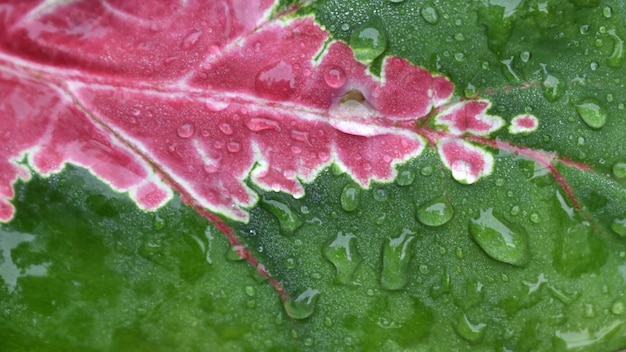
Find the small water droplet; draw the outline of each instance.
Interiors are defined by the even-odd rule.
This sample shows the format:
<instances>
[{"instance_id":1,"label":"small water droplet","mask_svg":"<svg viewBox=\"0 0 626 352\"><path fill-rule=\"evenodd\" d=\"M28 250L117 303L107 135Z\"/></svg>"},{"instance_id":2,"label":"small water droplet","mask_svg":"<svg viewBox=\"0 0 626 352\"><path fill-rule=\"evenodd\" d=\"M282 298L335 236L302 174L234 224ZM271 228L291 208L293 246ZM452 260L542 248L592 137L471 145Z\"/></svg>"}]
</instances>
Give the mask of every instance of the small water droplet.
<instances>
[{"instance_id":1,"label":"small water droplet","mask_svg":"<svg viewBox=\"0 0 626 352\"><path fill-rule=\"evenodd\" d=\"M337 236L329 245L324 248L323 253L327 260L328 260L336 267L336 280L340 283L346 285L351 285L354 279L353 276L358 266L361 262L362 258L358 252L355 242L356 237L354 234L338 232Z\"/></svg>"},{"instance_id":2,"label":"small water droplet","mask_svg":"<svg viewBox=\"0 0 626 352\"><path fill-rule=\"evenodd\" d=\"M530 216L530 221L534 223L540 223L541 221L541 217L536 213L532 213Z\"/></svg>"},{"instance_id":3,"label":"small water droplet","mask_svg":"<svg viewBox=\"0 0 626 352\"><path fill-rule=\"evenodd\" d=\"M422 168L420 172L421 175L426 177L432 175L433 171L433 168L430 166L426 166Z\"/></svg>"},{"instance_id":4,"label":"small water droplet","mask_svg":"<svg viewBox=\"0 0 626 352\"><path fill-rule=\"evenodd\" d=\"M521 211L519 206L516 205L512 207L510 211L511 215L515 216L519 214L520 212Z\"/></svg>"},{"instance_id":5,"label":"small water droplet","mask_svg":"<svg viewBox=\"0 0 626 352\"><path fill-rule=\"evenodd\" d=\"M219 127L218 127L221 132L226 135L231 135L233 134L233 130L230 124L229 124L225 122L219 125Z\"/></svg>"},{"instance_id":6,"label":"small water droplet","mask_svg":"<svg viewBox=\"0 0 626 352\"><path fill-rule=\"evenodd\" d=\"M401 3L405 1L406 0L389 0L389 2L394 3Z\"/></svg>"},{"instance_id":7,"label":"small water droplet","mask_svg":"<svg viewBox=\"0 0 626 352\"><path fill-rule=\"evenodd\" d=\"M327 85L332 88L340 88L345 85L346 81L346 75L345 71L341 68L337 66L331 65L326 68L324 72L324 79Z\"/></svg>"},{"instance_id":8,"label":"small water droplet","mask_svg":"<svg viewBox=\"0 0 626 352\"><path fill-rule=\"evenodd\" d=\"M464 33L457 33L457 35L456 33L454 37L455 39L455 40L459 41L463 41L465 38L463 34Z\"/></svg>"},{"instance_id":9,"label":"small water droplet","mask_svg":"<svg viewBox=\"0 0 626 352\"><path fill-rule=\"evenodd\" d=\"M415 178L415 173L411 170L402 170L404 171L400 171L396 180L396 183L400 186L408 186L412 184Z\"/></svg>"},{"instance_id":10,"label":"small water droplet","mask_svg":"<svg viewBox=\"0 0 626 352\"><path fill-rule=\"evenodd\" d=\"M612 11L611 7L607 6L605 6L602 11L604 17L609 18L612 16Z\"/></svg>"},{"instance_id":11,"label":"small water droplet","mask_svg":"<svg viewBox=\"0 0 626 352\"><path fill-rule=\"evenodd\" d=\"M261 200L260 206L267 210L277 218L282 234L287 235L292 235L303 223L303 222L299 214L286 203L264 196Z\"/></svg>"},{"instance_id":12,"label":"small water droplet","mask_svg":"<svg viewBox=\"0 0 626 352\"><path fill-rule=\"evenodd\" d=\"M244 259L243 253L245 249L242 245L236 245L238 246L231 247L226 253L226 259L230 261L240 261Z\"/></svg>"},{"instance_id":13,"label":"small water droplet","mask_svg":"<svg viewBox=\"0 0 626 352\"><path fill-rule=\"evenodd\" d=\"M232 153L236 153L240 151L241 149L241 147L240 143L236 142L231 142L227 143L227 150Z\"/></svg>"},{"instance_id":14,"label":"small water droplet","mask_svg":"<svg viewBox=\"0 0 626 352\"><path fill-rule=\"evenodd\" d=\"M596 100L592 98L589 98L584 100L580 103L575 106L580 116L587 125L591 128L596 130L601 128L605 125L607 117L604 107Z\"/></svg>"},{"instance_id":15,"label":"small water droplet","mask_svg":"<svg viewBox=\"0 0 626 352\"><path fill-rule=\"evenodd\" d=\"M563 94L565 90L565 85L562 79L561 79L556 76L551 74L547 74L542 84L543 88L543 94L546 99L551 102L558 100Z\"/></svg>"},{"instance_id":16,"label":"small water droplet","mask_svg":"<svg viewBox=\"0 0 626 352\"><path fill-rule=\"evenodd\" d=\"M525 51L520 54L520 58L522 61L523 62L528 62L530 58L531 55L529 51Z\"/></svg>"},{"instance_id":17,"label":"small water droplet","mask_svg":"<svg viewBox=\"0 0 626 352\"><path fill-rule=\"evenodd\" d=\"M472 323L465 314L464 314L455 327L456 332L463 338L472 343L478 343L482 338L485 333L488 324L482 323Z\"/></svg>"},{"instance_id":18,"label":"small water droplet","mask_svg":"<svg viewBox=\"0 0 626 352\"><path fill-rule=\"evenodd\" d=\"M464 53L460 52L454 54L454 57L456 61L460 61L459 62L464 60Z\"/></svg>"},{"instance_id":19,"label":"small water droplet","mask_svg":"<svg viewBox=\"0 0 626 352\"><path fill-rule=\"evenodd\" d=\"M347 31L350 29L350 25L347 23L343 23L345 24L342 24L340 28L342 29L340 30Z\"/></svg>"},{"instance_id":20,"label":"small water droplet","mask_svg":"<svg viewBox=\"0 0 626 352\"><path fill-rule=\"evenodd\" d=\"M423 7L420 12L421 15L424 20L428 23L433 24L433 25L438 23L439 17L437 10L432 7L428 6L427 7Z\"/></svg>"},{"instance_id":21,"label":"small water droplet","mask_svg":"<svg viewBox=\"0 0 626 352\"><path fill-rule=\"evenodd\" d=\"M462 249L463 248L457 247L455 250L455 256L460 259L462 259L464 257L464 253Z\"/></svg>"},{"instance_id":22,"label":"small water droplet","mask_svg":"<svg viewBox=\"0 0 626 352\"><path fill-rule=\"evenodd\" d=\"M583 25L581 25L579 29L580 33L583 34L587 34L589 32L590 26L587 24Z\"/></svg>"},{"instance_id":23,"label":"small water droplet","mask_svg":"<svg viewBox=\"0 0 626 352\"><path fill-rule=\"evenodd\" d=\"M341 205L344 210L350 212L356 210L359 204L360 200L360 190L358 186L351 184L344 186L340 198Z\"/></svg>"},{"instance_id":24,"label":"small water droplet","mask_svg":"<svg viewBox=\"0 0 626 352\"><path fill-rule=\"evenodd\" d=\"M454 214L454 210L452 206L445 197L442 197L429 202L425 204L418 208L417 213L417 219L424 225L433 227L440 226L445 224L452 219Z\"/></svg>"},{"instance_id":25,"label":"small water droplet","mask_svg":"<svg viewBox=\"0 0 626 352\"><path fill-rule=\"evenodd\" d=\"M483 63L482 61L481 67L486 70L487 69L488 69L490 65L489 62L485 61Z\"/></svg>"},{"instance_id":26,"label":"small water droplet","mask_svg":"<svg viewBox=\"0 0 626 352\"><path fill-rule=\"evenodd\" d=\"M315 306L320 294L319 290L309 288L295 298L291 298L284 302L284 307L286 312L291 318L296 319L304 319L311 316L314 312Z\"/></svg>"},{"instance_id":27,"label":"small water droplet","mask_svg":"<svg viewBox=\"0 0 626 352\"><path fill-rule=\"evenodd\" d=\"M383 188L382 187L374 190L373 197L376 201L383 202L388 200L388 196L387 191Z\"/></svg>"},{"instance_id":28,"label":"small water droplet","mask_svg":"<svg viewBox=\"0 0 626 352\"><path fill-rule=\"evenodd\" d=\"M369 21L354 29L351 35L349 43L353 50L356 59L364 63L370 63L384 52L387 46L387 36L382 22L379 18L375 17Z\"/></svg>"},{"instance_id":29,"label":"small water droplet","mask_svg":"<svg viewBox=\"0 0 626 352\"><path fill-rule=\"evenodd\" d=\"M505 180L502 178L498 178L497 180L496 178L495 184L496 186L501 187L505 184Z\"/></svg>"},{"instance_id":30,"label":"small water droplet","mask_svg":"<svg viewBox=\"0 0 626 352\"><path fill-rule=\"evenodd\" d=\"M626 162L616 162L612 167L612 172L615 177L619 179L626 179Z\"/></svg>"},{"instance_id":31,"label":"small water droplet","mask_svg":"<svg viewBox=\"0 0 626 352\"><path fill-rule=\"evenodd\" d=\"M617 218L612 221L611 225L611 229L617 234L623 237L626 237L626 218L619 219Z\"/></svg>"},{"instance_id":32,"label":"small water droplet","mask_svg":"<svg viewBox=\"0 0 626 352\"><path fill-rule=\"evenodd\" d=\"M470 221L470 233L477 244L492 258L499 261L517 266L525 266L528 262L530 258L528 235L522 227L507 223L497 218L493 213L493 207L484 211L481 210L479 217Z\"/></svg>"},{"instance_id":33,"label":"small water droplet","mask_svg":"<svg viewBox=\"0 0 626 352\"><path fill-rule=\"evenodd\" d=\"M615 315L620 315L624 314L625 311L626 313L626 306L623 301L619 300L616 300L611 307L611 313L613 313Z\"/></svg>"},{"instance_id":34,"label":"small water droplet","mask_svg":"<svg viewBox=\"0 0 626 352\"><path fill-rule=\"evenodd\" d=\"M607 61L609 66L614 67L619 67L623 58L624 54L624 40L616 34L616 30L613 28L608 31L608 34L612 37L614 41L614 45L613 50Z\"/></svg>"},{"instance_id":35,"label":"small water droplet","mask_svg":"<svg viewBox=\"0 0 626 352\"><path fill-rule=\"evenodd\" d=\"M165 219L162 218L157 214L156 213L154 218L153 225L153 229L156 231L160 231L164 229L166 225L167 224Z\"/></svg>"},{"instance_id":36,"label":"small water droplet","mask_svg":"<svg viewBox=\"0 0 626 352\"><path fill-rule=\"evenodd\" d=\"M395 238L386 238L383 251L383 265L380 282L382 287L387 290L398 290L403 288L408 282L408 265L412 255L412 250L411 243L415 237L413 232L405 229L400 236Z\"/></svg>"},{"instance_id":37,"label":"small water droplet","mask_svg":"<svg viewBox=\"0 0 626 352\"><path fill-rule=\"evenodd\" d=\"M599 66L600 65L596 62L591 62L590 65L590 69L593 71L597 70Z\"/></svg>"},{"instance_id":38,"label":"small water droplet","mask_svg":"<svg viewBox=\"0 0 626 352\"><path fill-rule=\"evenodd\" d=\"M250 131L255 132L259 132L269 130L273 130L280 131L281 129L279 124L277 121L267 118L252 118L245 121L245 125Z\"/></svg>"},{"instance_id":39,"label":"small water droplet","mask_svg":"<svg viewBox=\"0 0 626 352\"><path fill-rule=\"evenodd\" d=\"M179 137L184 138L189 138L194 135L195 130L195 126L191 123L182 123L177 129L177 133Z\"/></svg>"},{"instance_id":40,"label":"small water droplet","mask_svg":"<svg viewBox=\"0 0 626 352\"><path fill-rule=\"evenodd\" d=\"M184 50L188 50L192 48L198 41L203 32L204 31L198 30L194 30L186 36L181 44L181 48Z\"/></svg>"}]
</instances>

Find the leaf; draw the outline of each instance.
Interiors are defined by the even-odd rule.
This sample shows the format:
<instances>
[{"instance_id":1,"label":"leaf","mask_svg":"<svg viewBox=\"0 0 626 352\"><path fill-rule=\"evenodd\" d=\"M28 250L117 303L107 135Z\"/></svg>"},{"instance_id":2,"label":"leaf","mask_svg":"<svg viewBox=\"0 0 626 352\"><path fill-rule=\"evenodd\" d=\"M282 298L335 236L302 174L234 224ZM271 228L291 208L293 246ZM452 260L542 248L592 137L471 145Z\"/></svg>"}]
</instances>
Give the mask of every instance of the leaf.
<instances>
[{"instance_id":1,"label":"leaf","mask_svg":"<svg viewBox=\"0 0 626 352\"><path fill-rule=\"evenodd\" d=\"M36 175L58 173L66 162L81 166L132 197L143 209L160 209L152 227L156 240L145 231L146 215L134 211L138 224L124 223L147 242L132 246L127 258L148 260L165 275L155 294L139 293L128 298L131 303L144 298L157 329L166 311L156 306L163 297L180 297L186 289L196 299L210 277L192 258L190 246L165 251L157 234L180 228L190 229L187 237L207 256L214 238L204 220L192 218L161 226L161 211L181 212L175 193L225 234L233 247L267 276L285 299L286 314L300 321L296 341L285 335L266 340L268 346L310 346L317 350L349 345L387 350L425 346L463 349L473 345L513 350L623 348L623 226L626 203L624 188L623 102L618 94L622 82L619 20L624 5L574 1L469 5L462 3L422 4L382 2L370 4L321 2L314 5L316 20L287 8L270 14L271 3L164 3L145 9L110 2L3 6L5 35L0 56L3 134L17 142L2 150L3 220L12 219L16 203L18 216L6 226L5 259L21 244L38 243L50 254L56 233L79 234L60 222L43 231L19 217L29 186L46 183ZM89 191L84 206L68 212L113 219L94 253L108 253L119 236L123 216L107 199ZM229 339L240 339L241 348L286 326L245 328L248 315L229 312L223 321L234 328L222 330L204 346L224 346ZM146 333L146 322L137 311L135 324L96 336L139 349L143 338L158 344L173 334ZM60 261L35 259L31 267L19 262L5 272L20 273L6 286L7 292L69 265ZM239 308L254 289L238 272L225 271L244 295L232 294ZM62 198L68 185L51 177L47 188L58 191L44 197L47 202ZM28 297L33 313L53 314L54 306ZM13 184L33 176L35 180L14 197ZM282 312L265 299L264 321L271 321L271 311ZM181 319L197 319L189 306L178 313ZM168 293L168 280L185 279ZM60 298L75 291L65 286L58 290ZM60 341L82 347L67 334ZM125 281L109 285L140 288ZM116 265L113 272L126 275L124 268ZM206 308L213 318L219 310ZM201 346L197 339L186 346Z\"/></svg>"}]
</instances>

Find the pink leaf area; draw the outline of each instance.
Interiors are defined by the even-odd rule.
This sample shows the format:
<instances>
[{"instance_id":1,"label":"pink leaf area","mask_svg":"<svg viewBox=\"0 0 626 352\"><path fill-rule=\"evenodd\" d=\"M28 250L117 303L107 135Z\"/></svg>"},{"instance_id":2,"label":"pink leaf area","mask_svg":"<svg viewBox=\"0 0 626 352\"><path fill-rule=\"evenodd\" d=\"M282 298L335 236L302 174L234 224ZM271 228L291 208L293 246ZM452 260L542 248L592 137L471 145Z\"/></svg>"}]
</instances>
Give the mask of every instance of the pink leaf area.
<instances>
[{"instance_id":1,"label":"pink leaf area","mask_svg":"<svg viewBox=\"0 0 626 352\"><path fill-rule=\"evenodd\" d=\"M276 15L273 0L167 1L128 2L120 0L67 2L33 1L0 3L0 133L7 142L0 152L0 221L12 219L13 184L19 179L27 180L32 170L45 175L60 171L67 162L84 167L119 191L127 191L143 209L155 209L169 200L175 190L193 206L240 221L248 221L247 208L257 203L258 196L246 183L248 179L262 189L287 192L298 198L304 196L304 183L313 181L319 172L335 162L364 188L374 181L391 181L396 177L396 165L420 155L429 143L438 150L444 164L458 181L471 184L492 171L493 156L473 144L481 144L480 139L468 140L465 136L486 136L503 126L502 118L486 114L490 104L487 100L452 101L454 85L447 79L396 57L384 58L380 78L373 76L344 42L334 40L310 17L291 18L288 11ZM418 121L435 117L435 128L424 132Z\"/></svg>"}]
</instances>

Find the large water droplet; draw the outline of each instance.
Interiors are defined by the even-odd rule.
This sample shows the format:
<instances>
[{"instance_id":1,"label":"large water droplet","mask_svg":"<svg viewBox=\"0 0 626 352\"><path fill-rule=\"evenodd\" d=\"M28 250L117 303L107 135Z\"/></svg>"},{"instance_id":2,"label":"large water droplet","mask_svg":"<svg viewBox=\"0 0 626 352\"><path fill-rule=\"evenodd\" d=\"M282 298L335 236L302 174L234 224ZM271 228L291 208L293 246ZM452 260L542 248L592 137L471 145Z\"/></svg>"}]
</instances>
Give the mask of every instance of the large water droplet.
<instances>
[{"instance_id":1,"label":"large water droplet","mask_svg":"<svg viewBox=\"0 0 626 352\"><path fill-rule=\"evenodd\" d=\"M339 88L345 85L346 81L346 75L345 71L341 68L337 66L331 65L326 68L324 72L324 79L327 85L332 88Z\"/></svg>"},{"instance_id":2,"label":"large water droplet","mask_svg":"<svg viewBox=\"0 0 626 352\"><path fill-rule=\"evenodd\" d=\"M624 54L624 42L622 38L617 35L615 29L613 28L607 32L608 34L613 37L614 41L614 45L613 50L607 61L609 66L615 67L619 67L623 58Z\"/></svg>"},{"instance_id":3,"label":"large water droplet","mask_svg":"<svg viewBox=\"0 0 626 352\"><path fill-rule=\"evenodd\" d=\"M370 63L384 52L387 46L387 36L382 22L379 18L375 17L369 21L354 29L352 32L349 43L353 50L356 59L364 63Z\"/></svg>"},{"instance_id":4,"label":"large water droplet","mask_svg":"<svg viewBox=\"0 0 626 352\"><path fill-rule=\"evenodd\" d=\"M289 98L295 89L296 83L295 76L292 65L282 60L261 70L257 75L255 79L255 88L258 94L265 97L285 100Z\"/></svg>"},{"instance_id":5,"label":"large water droplet","mask_svg":"<svg viewBox=\"0 0 626 352\"><path fill-rule=\"evenodd\" d=\"M475 242L492 258L499 261L517 266L525 266L528 262L530 258L528 235L522 227L507 223L503 220L498 219L493 213L493 207L485 211L481 211L479 218L470 220L470 231Z\"/></svg>"},{"instance_id":6,"label":"large water droplet","mask_svg":"<svg viewBox=\"0 0 626 352\"><path fill-rule=\"evenodd\" d=\"M407 284L408 278L407 274L408 265L412 255L412 250L411 243L415 237L413 232L405 229L399 237L386 239L383 251L383 265L380 282L383 288L389 290L398 290L403 288Z\"/></svg>"},{"instance_id":7,"label":"large water droplet","mask_svg":"<svg viewBox=\"0 0 626 352\"><path fill-rule=\"evenodd\" d=\"M292 298L284 302L284 307L286 312L291 318L298 319L304 319L312 315L315 308L315 304L319 298L320 292L317 290L309 288L295 298Z\"/></svg>"},{"instance_id":8,"label":"large water droplet","mask_svg":"<svg viewBox=\"0 0 626 352\"><path fill-rule=\"evenodd\" d=\"M194 135L195 130L195 126L191 123L182 123L177 129L177 133L179 137L184 138L189 138Z\"/></svg>"},{"instance_id":9,"label":"large water droplet","mask_svg":"<svg viewBox=\"0 0 626 352\"><path fill-rule=\"evenodd\" d=\"M357 185L349 184L344 187L341 194L340 199L341 205L344 210L350 212L356 210L360 202L360 190Z\"/></svg>"},{"instance_id":10,"label":"large water droplet","mask_svg":"<svg viewBox=\"0 0 626 352\"><path fill-rule=\"evenodd\" d=\"M618 162L614 164L613 165L612 170L614 176L620 179L622 179L626 178L626 163Z\"/></svg>"},{"instance_id":11,"label":"large water droplet","mask_svg":"<svg viewBox=\"0 0 626 352\"><path fill-rule=\"evenodd\" d=\"M611 228L614 232L623 237L626 237L626 218L621 219L615 218L611 224Z\"/></svg>"},{"instance_id":12,"label":"large water droplet","mask_svg":"<svg viewBox=\"0 0 626 352\"><path fill-rule=\"evenodd\" d=\"M604 107L600 103L600 102L592 98L589 98L584 100L580 103L575 106L580 116L587 125L593 129L600 129L605 125L607 116Z\"/></svg>"},{"instance_id":13,"label":"large water droplet","mask_svg":"<svg viewBox=\"0 0 626 352\"><path fill-rule=\"evenodd\" d=\"M455 327L456 332L463 338L472 343L478 343L482 338L485 333L487 326L485 323L472 323L465 314L464 314Z\"/></svg>"},{"instance_id":14,"label":"large water droplet","mask_svg":"<svg viewBox=\"0 0 626 352\"><path fill-rule=\"evenodd\" d=\"M417 219L423 224L429 226L439 226L443 225L452 219L454 214L454 210L452 206L445 197L443 197L429 202L421 206L417 211Z\"/></svg>"},{"instance_id":15,"label":"large water droplet","mask_svg":"<svg viewBox=\"0 0 626 352\"><path fill-rule=\"evenodd\" d=\"M336 278L339 283L346 285L352 284L354 273L361 262L362 258L359 254L354 240L357 237L353 234L339 232L337 236L323 251L324 256L335 266L337 275Z\"/></svg>"},{"instance_id":16,"label":"large water droplet","mask_svg":"<svg viewBox=\"0 0 626 352\"><path fill-rule=\"evenodd\" d=\"M261 207L267 210L271 213L278 219L281 232L285 235L289 235L293 234L295 230L302 226L303 222L298 213L287 204L284 203L277 200L266 197L261 198Z\"/></svg>"},{"instance_id":17,"label":"large water droplet","mask_svg":"<svg viewBox=\"0 0 626 352\"><path fill-rule=\"evenodd\" d=\"M438 13L437 12L433 7L427 6L421 9L420 13L423 19L428 23L433 24L433 25L438 23L439 17Z\"/></svg>"}]
</instances>

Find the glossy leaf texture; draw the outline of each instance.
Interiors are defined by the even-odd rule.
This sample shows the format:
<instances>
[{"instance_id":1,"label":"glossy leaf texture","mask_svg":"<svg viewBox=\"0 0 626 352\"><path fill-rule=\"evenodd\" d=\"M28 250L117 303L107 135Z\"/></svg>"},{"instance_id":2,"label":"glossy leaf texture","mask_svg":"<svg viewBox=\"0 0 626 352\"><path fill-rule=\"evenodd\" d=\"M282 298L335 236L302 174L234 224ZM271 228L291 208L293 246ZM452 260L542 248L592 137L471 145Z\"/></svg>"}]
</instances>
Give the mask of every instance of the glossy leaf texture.
<instances>
[{"instance_id":1,"label":"glossy leaf texture","mask_svg":"<svg viewBox=\"0 0 626 352\"><path fill-rule=\"evenodd\" d=\"M519 1L485 3L401 1L362 2L326 1L298 4L232 1L166 1L140 6L120 1L7 3L0 6L2 32L0 58L0 132L8 142L0 152L1 233L4 347L9 349L62 347L103 349L228 349L395 350L448 349L543 350L615 350L626 347L625 301L626 131L623 91L623 4L594 1L545 2ZM105 181L111 188L96 183L90 173ZM253 268L236 259L246 258Z\"/></svg>"}]
</instances>

